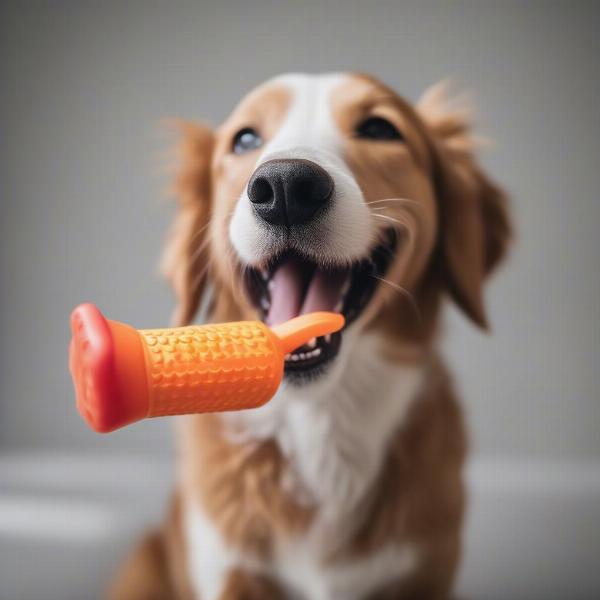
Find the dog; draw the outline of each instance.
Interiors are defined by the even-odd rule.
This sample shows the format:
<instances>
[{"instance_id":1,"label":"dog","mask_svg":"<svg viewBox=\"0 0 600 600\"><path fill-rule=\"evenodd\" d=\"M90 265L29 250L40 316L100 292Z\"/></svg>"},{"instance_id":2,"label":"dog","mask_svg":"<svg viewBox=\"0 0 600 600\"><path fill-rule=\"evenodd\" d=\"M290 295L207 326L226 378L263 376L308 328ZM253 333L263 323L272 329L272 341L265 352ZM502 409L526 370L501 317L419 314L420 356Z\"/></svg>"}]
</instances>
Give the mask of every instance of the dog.
<instances>
[{"instance_id":1,"label":"dog","mask_svg":"<svg viewBox=\"0 0 600 600\"><path fill-rule=\"evenodd\" d=\"M177 296L175 325L191 324L200 307L215 322L261 318L270 326L315 309L343 312L347 322L342 332L313 340L286 356L284 383L274 399L262 408L230 414L182 416L178 422L178 484L168 519L160 530L150 533L127 561L112 588L111 597L121 599L198 598L202 600L269 600L277 598L328 600L441 599L450 596L460 558L465 496L462 474L467 445L461 410L449 376L436 350L441 306L448 297L480 328L488 328L482 290L485 280L505 255L511 234L505 194L478 166L470 119L462 109L453 108L443 85L433 86L414 107L378 80L364 74L288 75L273 78L247 95L216 131L200 124L182 123L181 160L175 183L178 206L162 264Z\"/></svg>"}]
</instances>

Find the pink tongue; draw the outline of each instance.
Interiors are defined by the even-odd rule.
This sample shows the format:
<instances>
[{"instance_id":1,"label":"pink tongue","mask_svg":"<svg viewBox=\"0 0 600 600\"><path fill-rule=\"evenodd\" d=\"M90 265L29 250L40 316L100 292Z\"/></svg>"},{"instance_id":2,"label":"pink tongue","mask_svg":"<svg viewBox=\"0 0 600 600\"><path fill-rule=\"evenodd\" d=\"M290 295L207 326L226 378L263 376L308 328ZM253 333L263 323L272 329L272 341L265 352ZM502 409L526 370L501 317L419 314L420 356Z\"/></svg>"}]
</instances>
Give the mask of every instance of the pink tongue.
<instances>
[{"instance_id":1,"label":"pink tongue","mask_svg":"<svg viewBox=\"0 0 600 600\"><path fill-rule=\"evenodd\" d=\"M270 288L271 302L266 321L269 326L273 326L286 321L294 317L298 316L301 307L303 287L302 264L299 260L293 258L286 261L278 267L274 274L270 283Z\"/></svg>"},{"instance_id":2,"label":"pink tongue","mask_svg":"<svg viewBox=\"0 0 600 600\"><path fill-rule=\"evenodd\" d=\"M317 268L312 275L305 296L306 280L305 263L295 258L291 258L278 267L273 276L270 286L270 293L271 297L270 308L266 319L269 326L273 326L286 321L299 315L317 311L333 311L339 300L342 286L348 274L347 270L324 271Z\"/></svg>"},{"instance_id":3,"label":"pink tongue","mask_svg":"<svg viewBox=\"0 0 600 600\"><path fill-rule=\"evenodd\" d=\"M319 311L333 311L341 297L341 289L348 274L347 270L343 269L324 271L317 268L310 282L301 310L301 314Z\"/></svg>"}]
</instances>

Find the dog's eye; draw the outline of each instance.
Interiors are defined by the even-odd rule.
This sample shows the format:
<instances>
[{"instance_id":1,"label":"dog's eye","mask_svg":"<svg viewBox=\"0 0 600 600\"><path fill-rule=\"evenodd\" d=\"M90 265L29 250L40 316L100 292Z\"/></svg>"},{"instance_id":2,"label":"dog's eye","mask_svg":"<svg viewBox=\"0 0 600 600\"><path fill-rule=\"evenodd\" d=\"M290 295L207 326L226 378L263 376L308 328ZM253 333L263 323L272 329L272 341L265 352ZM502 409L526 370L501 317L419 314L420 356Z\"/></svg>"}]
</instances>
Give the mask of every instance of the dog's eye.
<instances>
[{"instance_id":1,"label":"dog's eye","mask_svg":"<svg viewBox=\"0 0 600 600\"><path fill-rule=\"evenodd\" d=\"M378 117L370 117L360 123L354 132L358 138L376 140L404 140L403 136L394 125L384 118Z\"/></svg>"},{"instance_id":2,"label":"dog's eye","mask_svg":"<svg viewBox=\"0 0 600 600\"><path fill-rule=\"evenodd\" d=\"M262 140L259 134L252 128L247 127L238 131L234 137L232 145L232 149L235 154L242 154L259 148L262 144Z\"/></svg>"}]
</instances>

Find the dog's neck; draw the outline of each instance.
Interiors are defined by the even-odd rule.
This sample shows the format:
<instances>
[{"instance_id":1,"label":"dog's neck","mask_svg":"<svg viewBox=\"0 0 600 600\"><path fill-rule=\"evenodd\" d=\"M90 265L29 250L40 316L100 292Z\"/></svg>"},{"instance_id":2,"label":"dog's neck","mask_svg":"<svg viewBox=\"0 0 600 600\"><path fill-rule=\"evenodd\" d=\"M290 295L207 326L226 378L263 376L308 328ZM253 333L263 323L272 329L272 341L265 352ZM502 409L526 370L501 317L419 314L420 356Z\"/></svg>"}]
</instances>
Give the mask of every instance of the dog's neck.
<instances>
[{"instance_id":1,"label":"dog's neck","mask_svg":"<svg viewBox=\"0 0 600 600\"><path fill-rule=\"evenodd\" d=\"M283 485L287 486L295 499L316 507L322 516L337 519L350 513L365 495L379 473L391 437L401 425L421 388L425 370L424 364L401 364L386 360L382 337L375 333L355 335L347 330L339 356L323 383L310 384L303 387L284 385L272 401L260 409L224 415L228 434L234 442L250 442L268 439L276 440L283 455L288 458L288 467Z\"/></svg>"}]
</instances>

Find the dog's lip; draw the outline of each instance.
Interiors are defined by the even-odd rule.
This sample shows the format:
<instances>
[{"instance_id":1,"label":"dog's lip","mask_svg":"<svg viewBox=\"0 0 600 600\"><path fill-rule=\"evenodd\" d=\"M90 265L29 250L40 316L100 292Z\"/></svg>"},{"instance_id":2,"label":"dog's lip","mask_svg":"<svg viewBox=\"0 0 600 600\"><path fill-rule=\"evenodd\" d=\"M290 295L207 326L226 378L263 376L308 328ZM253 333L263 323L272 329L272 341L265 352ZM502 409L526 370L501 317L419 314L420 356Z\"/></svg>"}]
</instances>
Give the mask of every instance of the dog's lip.
<instances>
[{"instance_id":1,"label":"dog's lip","mask_svg":"<svg viewBox=\"0 0 600 600\"><path fill-rule=\"evenodd\" d=\"M313 259L293 250L288 249L273 256L260 267L246 267L245 281L246 289L252 303L258 308L261 318L270 325L296 316L302 312L311 312L315 310L330 310L344 314L347 327L359 317L370 302L379 283L379 277L383 276L392 260L397 242L397 233L392 228L383 232L382 239L364 258L342 266L316 263ZM342 339L342 332L313 340L286 356L286 373L307 374L314 378L338 353Z\"/></svg>"}]
</instances>

